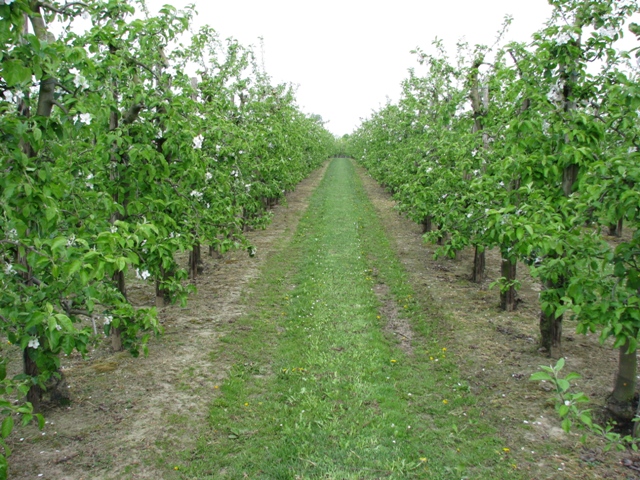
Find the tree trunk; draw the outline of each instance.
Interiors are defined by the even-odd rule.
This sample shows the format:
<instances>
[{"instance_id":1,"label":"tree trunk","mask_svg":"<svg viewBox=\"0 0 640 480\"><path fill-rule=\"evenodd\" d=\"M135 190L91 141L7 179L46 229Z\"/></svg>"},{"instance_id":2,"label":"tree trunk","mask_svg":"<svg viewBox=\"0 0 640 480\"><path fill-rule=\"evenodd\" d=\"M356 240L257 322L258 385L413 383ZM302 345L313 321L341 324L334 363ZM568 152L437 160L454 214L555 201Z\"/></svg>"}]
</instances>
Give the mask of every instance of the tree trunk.
<instances>
[{"instance_id":1,"label":"tree trunk","mask_svg":"<svg viewBox=\"0 0 640 480\"><path fill-rule=\"evenodd\" d=\"M161 265L160 279L157 279L155 284L156 288L156 307L161 308L170 304L171 302L171 293L161 288L161 279L165 279L173 275L176 271L172 268L168 273ZM191 262L191 256L190 259Z\"/></svg>"},{"instance_id":2,"label":"tree trunk","mask_svg":"<svg viewBox=\"0 0 640 480\"><path fill-rule=\"evenodd\" d=\"M634 418L633 404L635 393L637 370L637 350L628 354L629 341L626 341L624 345L619 348L619 357L618 370L615 378L614 387L611 395L607 401L607 409L617 420L629 422Z\"/></svg>"},{"instance_id":3,"label":"tree trunk","mask_svg":"<svg viewBox=\"0 0 640 480\"><path fill-rule=\"evenodd\" d=\"M26 400L32 404L35 413L40 413L41 406L42 390L39 385L32 385L26 395ZM23 364L24 372L27 376L34 377L38 377L39 371L35 362L28 353L32 348L27 347L23 352Z\"/></svg>"},{"instance_id":4,"label":"tree trunk","mask_svg":"<svg viewBox=\"0 0 640 480\"><path fill-rule=\"evenodd\" d=\"M541 348L547 351L551 358L560 358L562 355L562 345L561 341L562 335L562 326L563 316L561 315L556 318L554 311L548 316L544 311L540 311L540 320ZM554 288L557 288L558 285L548 282L543 285L543 290ZM562 285L563 279L559 279L558 284Z\"/></svg>"},{"instance_id":5,"label":"tree trunk","mask_svg":"<svg viewBox=\"0 0 640 480\"><path fill-rule=\"evenodd\" d=\"M609 235L612 236L618 237L618 238L622 236L623 222L622 218L615 224L613 224L609 226Z\"/></svg>"},{"instance_id":6,"label":"tree trunk","mask_svg":"<svg viewBox=\"0 0 640 480\"><path fill-rule=\"evenodd\" d=\"M201 256L201 247L199 242L195 242L193 246L192 250L189 254L189 272L191 279L195 282L197 275L203 271L203 262Z\"/></svg>"},{"instance_id":7,"label":"tree trunk","mask_svg":"<svg viewBox=\"0 0 640 480\"><path fill-rule=\"evenodd\" d=\"M472 282L480 284L484 281L485 277L485 267L486 265L485 250L484 246L477 245L475 248L474 261L473 269L471 278Z\"/></svg>"},{"instance_id":8,"label":"tree trunk","mask_svg":"<svg viewBox=\"0 0 640 480\"><path fill-rule=\"evenodd\" d=\"M422 223L423 230L423 234L427 233L432 231L433 228L432 223L432 217L429 215L424 218L424 219Z\"/></svg>"},{"instance_id":9,"label":"tree trunk","mask_svg":"<svg viewBox=\"0 0 640 480\"><path fill-rule=\"evenodd\" d=\"M437 242L438 245L445 245L448 239L448 234L445 232L444 231L438 239ZM439 228L437 229L441 231L441 227L437 227Z\"/></svg>"},{"instance_id":10,"label":"tree trunk","mask_svg":"<svg viewBox=\"0 0 640 480\"><path fill-rule=\"evenodd\" d=\"M110 330L112 349L117 352L123 350L122 337L121 339L122 330L122 326L116 327L112 326ZM117 289L125 299L127 299L126 288L125 276L124 271L119 271L114 273L113 279L116 283Z\"/></svg>"},{"instance_id":11,"label":"tree trunk","mask_svg":"<svg viewBox=\"0 0 640 480\"><path fill-rule=\"evenodd\" d=\"M509 287L505 290L501 289L500 297L502 310L509 312L516 310L516 302L517 296L516 289L513 283L516 279L517 263L503 256L501 266L501 275L509 283Z\"/></svg>"}]
</instances>

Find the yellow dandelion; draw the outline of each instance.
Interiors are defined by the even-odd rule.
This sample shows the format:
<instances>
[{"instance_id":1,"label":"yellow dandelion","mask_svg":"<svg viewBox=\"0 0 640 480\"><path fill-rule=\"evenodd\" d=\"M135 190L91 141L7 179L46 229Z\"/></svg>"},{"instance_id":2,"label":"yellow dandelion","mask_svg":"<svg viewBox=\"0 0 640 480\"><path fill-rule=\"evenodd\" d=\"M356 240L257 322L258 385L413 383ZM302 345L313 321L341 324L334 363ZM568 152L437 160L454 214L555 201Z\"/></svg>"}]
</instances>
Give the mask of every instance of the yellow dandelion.
<instances>
[{"instance_id":1,"label":"yellow dandelion","mask_svg":"<svg viewBox=\"0 0 640 480\"><path fill-rule=\"evenodd\" d=\"M245 402L244 405L245 407L249 406L249 403Z\"/></svg>"},{"instance_id":2,"label":"yellow dandelion","mask_svg":"<svg viewBox=\"0 0 640 480\"><path fill-rule=\"evenodd\" d=\"M442 349L443 352L446 352L447 350L446 346L445 348L444 346Z\"/></svg>"},{"instance_id":3,"label":"yellow dandelion","mask_svg":"<svg viewBox=\"0 0 640 480\"><path fill-rule=\"evenodd\" d=\"M218 389L219 387L220 386L216 385L215 384L214 389Z\"/></svg>"},{"instance_id":4,"label":"yellow dandelion","mask_svg":"<svg viewBox=\"0 0 640 480\"><path fill-rule=\"evenodd\" d=\"M420 460L420 462L426 462L427 460L427 458L426 457L422 457L418 460Z\"/></svg>"},{"instance_id":5,"label":"yellow dandelion","mask_svg":"<svg viewBox=\"0 0 640 480\"><path fill-rule=\"evenodd\" d=\"M174 466L174 470L177 470L175 471L179 470L179 467L178 466Z\"/></svg>"},{"instance_id":6,"label":"yellow dandelion","mask_svg":"<svg viewBox=\"0 0 640 480\"><path fill-rule=\"evenodd\" d=\"M392 358L391 363L395 363L398 361L394 359L393 360Z\"/></svg>"},{"instance_id":7,"label":"yellow dandelion","mask_svg":"<svg viewBox=\"0 0 640 480\"><path fill-rule=\"evenodd\" d=\"M506 447L502 449L504 451L502 452L508 453L510 452L510 448Z\"/></svg>"},{"instance_id":8,"label":"yellow dandelion","mask_svg":"<svg viewBox=\"0 0 640 480\"><path fill-rule=\"evenodd\" d=\"M446 405L447 404L449 403L447 399L445 399L441 402Z\"/></svg>"},{"instance_id":9,"label":"yellow dandelion","mask_svg":"<svg viewBox=\"0 0 640 480\"><path fill-rule=\"evenodd\" d=\"M433 358L435 357L431 356L428 358L432 361L435 359Z\"/></svg>"}]
</instances>

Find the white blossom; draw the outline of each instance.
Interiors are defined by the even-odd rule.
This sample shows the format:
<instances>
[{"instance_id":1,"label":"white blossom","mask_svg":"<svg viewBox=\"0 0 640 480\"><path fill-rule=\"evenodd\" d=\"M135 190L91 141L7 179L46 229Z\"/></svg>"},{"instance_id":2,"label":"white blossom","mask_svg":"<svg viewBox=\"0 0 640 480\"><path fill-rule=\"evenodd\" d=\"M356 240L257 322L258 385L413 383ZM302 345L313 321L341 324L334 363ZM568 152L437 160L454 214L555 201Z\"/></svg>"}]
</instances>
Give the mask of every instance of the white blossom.
<instances>
[{"instance_id":1,"label":"white blossom","mask_svg":"<svg viewBox=\"0 0 640 480\"><path fill-rule=\"evenodd\" d=\"M193 140L193 146L195 149L199 149L203 146L202 145L204 138L202 135L197 135Z\"/></svg>"},{"instance_id":2,"label":"white blossom","mask_svg":"<svg viewBox=\"0 0 640 480\"><path fill-rule=\"evenodd\" d=\"M12 264L8 263L5 263L4 271L5 275L10 275L16 273L16 272Z\"/></svg>"},{"instance_id":3,"label":"white blossom","mask_svg":"<svg viewBox=\"0 0 640 480\"><path fill-rule=\"evenodd\" d=\"M145 280L151 276L150 272L147 270L143 270L141 273L139 269L136 269L136 274L137 278L144 280Z\"/></svg>"},{"instance_id":4,"label":"white blossom","mask_svg":"<svg viewBox=\"0 0 640 480\"><path fill-rule=\"evenodd\" d=\"M108 315L104 317L104 325L108 325L112 323L113 317L110 315Z\"/></svg>"},{"instance_id":5,"label":"white blossom","mask_svg":"<svg viewBox=\"0 0 640 480\"><path fill-rule=\"evenodd\" d=\"M69 72L70 74L74 75L74 77L73 81L76 88L86 88L90 87L87 81L79 72L76 68L72 68Z\"/></svg>"},{"instance_id":6,"label":"white blossom","mask_svg":"<svg viewBox=\"0 0 640 480\"><path fill-rule=\"evenodd\" d=\"M17 231L14 227L7 232L7 238L13 240L17 239Z\"/></svg>"},{"instance_id":7,"label":"white blossom","mask_svg":"<svg viewBox=\"0 0 640 480\"><path fill-rule=\"evenodd\" d=\"M76 242L76 238L74 234L73 234L69 237L68 237L66 245L68 247L74 246Z\"/></svg>"},{"instance_id":8,"label":"white blossom","mask_svg":"<svg viewBox=\"0 0 640 480\"><path fill-rule=\"evenodd\" d=\"M57 323L55 327L57 331L61 331L62 330L62 326L58 324Z\"/></svg>"},{"instance_id":9,"label":"white blossom","mask_svg":"<svg viewBox=\"0 0 640 480\"><path fill-rule=\"evenodd\" d=\"M33 349L37 349L40 345L38 338L34 337L30 339L28 343L28 347Z\"/></svg>"},{"instance_id":10,"label":"white blossom","mask_svg":"<svg viewBox=\"0 0 640 480\"><path fill-rule=\"evenodd\" d=\"M558 35L555 41L557 45L564 45L569 43L570 41L574 40L572 36L568 33L567 32L563 32L559 34Z\"/></svg>"},{"instance_id":11,"label":"white blossom","mask_svg":"<svg viewBox=\"0 0 640 480\"><path fill-rule=\"evenodd\" d=\"M203 193L196 190L192 190L190 194L190 196L194 197L198 199L202 198L203 194Z\"/></svg>"},{"instance_id":12,"label":"white blossom","mask_svg":"<svg viewBox=\"0 0 640 480\"><path fill-rule=\"evenodd\" d=\"M113 225L110 227L110 231L112 234L117 233L118 230L117 226Z\"/></svg>"},{"instance_id":13,"label":"white blossom","mask_svg":"<svg viewBox=\"0 0 640 480\"><path fill-rule=\"evenodd\" d=\"M87 113L85 113L79 115L79 121L82 123L86 124L90 124L91 122L92 117L91 114Z\"/></svg>"},{"instance_id":14,"label":"white blossom","mask_svg":"<svg viewBox=\"0 0 640 480\"><path fill-rule=\"evenodd\" d=\"M558 80L556 84L552 86L550 90L547 94L547 99L553 103L562 101L564 98L563 90L564 88L562 81Z\"/></svg>"},{"instance_id":15,"label":"white blossom","mask_svg":"<svg viewBox=\"0 0 640 480\"><path fill-rule=\"evenodd\" d=\"M249 192L251 187L251 184L245 184L246 191Z\"/></svg>"},{"instance_id":16,"label":"white blossom","mask_svg":"<svg viewBox=\"0 0 640 480\"><path fill-rule=\"evenodd\" d=\"M615 36L617 32L615 28L610 27L608 28L602 27L598 30L598 34L601 36L607 37L611 39Z\"/></svg>"},{"instance_id":17,"label":"white blossom","mask_svg":"<svg viewBox=\"0 0 640 480\"><path fill-rule=\"evenodd\" d=\"M205 180L207 181L211 180L213 176L212 173L208 172L206 172L205 175Z\"/></svg>"},{"instance_id":18,"label":"white blossom","mask_svg":"<svg viewBox=\"0 0 640 480\"><path fill-rule=\"evenodd\" d=\"M236 178L240 177L239 176L239 172L235 170L232 170L231 175Z\"/></svg>"}]
</instances>

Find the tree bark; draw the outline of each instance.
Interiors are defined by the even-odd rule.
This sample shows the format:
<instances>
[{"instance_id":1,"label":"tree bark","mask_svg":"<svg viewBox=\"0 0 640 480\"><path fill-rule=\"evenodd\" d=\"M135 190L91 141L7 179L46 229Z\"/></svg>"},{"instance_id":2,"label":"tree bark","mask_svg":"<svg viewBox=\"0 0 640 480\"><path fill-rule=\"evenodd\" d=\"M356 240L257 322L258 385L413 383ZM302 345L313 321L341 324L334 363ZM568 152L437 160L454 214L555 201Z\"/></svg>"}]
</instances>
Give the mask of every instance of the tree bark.
<instances>
[{"instance_id":1,"label":"tree bark","mask_svg":"<svg viewBox=\"0 0 640 480\"><path fill-rule=\"evenodd\" d=\"M629 345L629 341L626 341L624 345L619 348L619 355L618 370L615 378L613 391L607 402L607 410L618 420L627 422L631 421L634 417L633 403L635 395L637 368L637 351L628 353Z\"/></svg>"},{"instance_id":2,"label":"tree bark","mask_svg":"<svg viewBox=\"0 0 640 480\"><path fill-rule=\"evenodd\" d=\"M196 241L193 246L192 250L189 254L189 271L191 279L195 282L197 275L203 271L203 263L201 255L201 247L200 243Z\"/></svg>"},{"instance_id":3,"label":"tree bark","mask_svg":"<svg viewBox=\"0 0 640 480\"><path fill-rule=\"evenodd\" d=\"M544 311L540 311L541 348L547 351L551 358L560 358L562 355L562 345L561 341L562 335L562 326L563 316L561 315L556 318L554 311L551 315L547 315ZM543 284L543 290L556 288L564 282L564 279L559 279L558 284L550 282Z\"/></svg>"},{"instance_id":4,"label":"tree bark","mask_svg":"<svg viewBox=\"0 0 640 480\"><path fill-rule=\"evenodd\" d=\"M41 409L42 388L38 385L32 385L26 395L26 400L32 404L35 413L40 413ZM32 377L38 377L39 374L39 370L35 362L28 353L32 348L27 347L23 352L23 366L25 374Z\"/></svg>"},{"instance_id":5,"label":"tree bark","mask_svg":"<svg viewBox=\"0 0 640 480\"><path fill-rule=\"evenodd\" d=\"M445 245L448 239L448 234L445 232L444 231L438 239L437 242L438 245ZM441 227L439 225L438 230L442 231L441 230Z\"/></svg>"},{"instance_id":6,"label":"tree bark","mask_svg":"<svg viewBox=\"0 0 640 480\"><path fill-rule=\"evenodd\" d=\"M623 220L621 219L615 224L613 224L609 226L609 235L612 236L618 237L618 238L622 236L623 224Z\"/></svg>"},{"instance_id":7,"label":"tree bark","mask_svg":"<svg viewBox=\"0 0 640 480\"><path fill-rule=\"evenodd\" d=\"M122 332L122 326L116 327L111 327L110 332L111 339L112 349L117 352L123 350L123 345L121 336ZM116 287L123 297L127 300L126 288L125 275L124 271L118 271L113 274L113 279L116 284Z\"/></svg>"},{"instance_id":8,"label":"tree bark","mask_svg":"<svg viewBox=\"0 0 640 480\"><path fill-rule=\"evenodd\" d=\"M507 290L501 290L500 298L501 302L501 309L508 312L514 311L516 308L516 302L517 296L516 289L512 282L516 280L517 264L515 261L503 257L501 265L501 275L510 284Z\"/></svg>"},{"instance_id":9,"label":"tree bark","mask_svg":"<svg viewBox=\"0 0 640 480\"><path fill-rule=\"evenodd\" d=\"M472 276L471 280L475 283L482 283L485 278L485 272L486 262L485 247L477 245L475 248L474 261Z\"/></svg>"},{"instance_id":10,"label":"tree bark","mask_svg":"<svg viewBox=\"0 0 640 480\"><path fill-rule=\"evenodd\" d=\"M424 219L422 223L423 230L423 234L427 233L432 231L433 228L432 223L432 217L428 214Z\"/></svg>"}]
</instances>

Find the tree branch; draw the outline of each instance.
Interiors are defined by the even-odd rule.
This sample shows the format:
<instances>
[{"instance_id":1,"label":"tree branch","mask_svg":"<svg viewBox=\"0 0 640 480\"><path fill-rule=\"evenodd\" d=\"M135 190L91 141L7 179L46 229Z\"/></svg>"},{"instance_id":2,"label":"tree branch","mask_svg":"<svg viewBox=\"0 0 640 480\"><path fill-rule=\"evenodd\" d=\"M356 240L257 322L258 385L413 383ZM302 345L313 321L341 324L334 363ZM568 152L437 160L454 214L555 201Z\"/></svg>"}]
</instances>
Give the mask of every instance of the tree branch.
<instances>
[{"instance_id":1,"label":"tree branch","mask_svg":"<svg viewBox=\"0 0 640 480\"><path fill-rule=\"evenodd\" d=\"M43 8L48 11L54 12L63 15L67 15L70 8L75 7L84 7L85 9L89 9L88 5L82 2L73 2L67 3L60 8L58 8L51 4L46 2L38 2L38 6Z\"/></svg>"}]
</instances>

